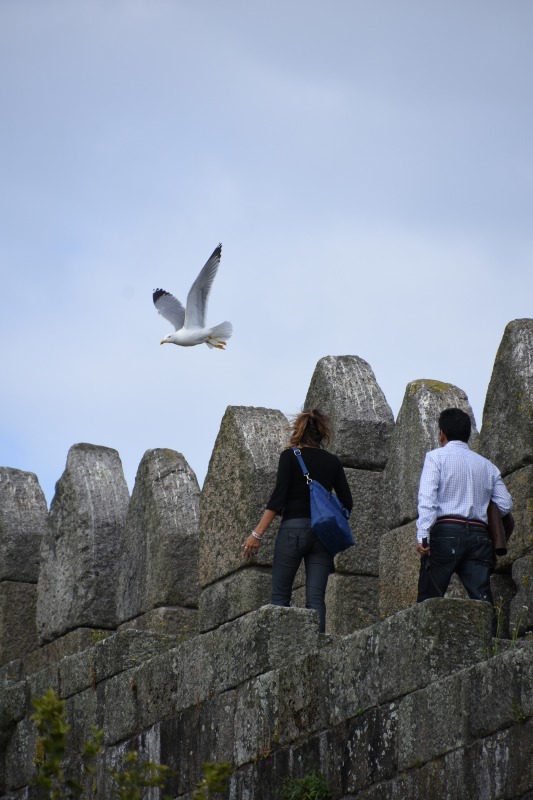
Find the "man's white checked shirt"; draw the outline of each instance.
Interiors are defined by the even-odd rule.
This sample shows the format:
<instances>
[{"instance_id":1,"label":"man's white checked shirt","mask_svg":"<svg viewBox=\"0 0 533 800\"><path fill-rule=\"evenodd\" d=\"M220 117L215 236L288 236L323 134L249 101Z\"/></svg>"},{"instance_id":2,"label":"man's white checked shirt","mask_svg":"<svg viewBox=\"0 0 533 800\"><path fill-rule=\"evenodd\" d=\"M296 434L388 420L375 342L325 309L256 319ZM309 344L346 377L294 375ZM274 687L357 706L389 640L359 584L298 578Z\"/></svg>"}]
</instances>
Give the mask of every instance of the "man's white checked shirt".
<instances>
[{"instance_id":1,"label":"man's white checked shirt","mask_svg":"<svg viewBox=\"0 0 533 800\"><path fill-rule=\"evenodd\" d=\"M488 460L470 450L466 443L454 440L449 442L443 447L427 452L420 480L418 502L417 541L421 544L423 537L429 537L429 531L437 518L452 515L487 522L487 506L491 499L496 503L502 516L510 512L512 508L512 499L502 480L499 470Z\"/></svg>"}]
</instances>

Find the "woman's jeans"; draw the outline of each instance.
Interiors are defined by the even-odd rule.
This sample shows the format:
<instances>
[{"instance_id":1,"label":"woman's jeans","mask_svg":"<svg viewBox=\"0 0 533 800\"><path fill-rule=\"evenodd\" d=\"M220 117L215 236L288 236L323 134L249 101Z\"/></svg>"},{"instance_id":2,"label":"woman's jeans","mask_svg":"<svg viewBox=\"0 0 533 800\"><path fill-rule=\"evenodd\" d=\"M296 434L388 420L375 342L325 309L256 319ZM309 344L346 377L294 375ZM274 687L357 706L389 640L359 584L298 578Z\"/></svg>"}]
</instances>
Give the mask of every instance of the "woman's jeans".
<instances>
[{"instance_id":1,"label":"woman's jeans","mask_svg":"<svg viewBox=\"0 0 533 800\"><path fill-rule=\"evenodd\" d=\"M493 600L490 587L490 577L493 571L494 563L493 545L488 532L479 527L460 524L438 523L431 529L430 542L430 556L421 559L418 590L418 602L437 597L443 597L447 589L453 573L457 574L471 599L487 601L493 605Z\"/></svg>"},{"instance_id":2,"label":"woman's jeans","mask_svg":"<svg viewBox=\"0 0 533 800\"><path fill-rule=\"evenodd\" d=\"M302 559L304 560L306 575L306 608L319 611L319 631L325 632L325 593L329 574L334 571L333 556L321 543L316 535L312 532L309 518L286 519L281 524L276 540L274 552L272 572L272 604L286 607L290 606L293 582Z\"/></svg>"}]
</instances>

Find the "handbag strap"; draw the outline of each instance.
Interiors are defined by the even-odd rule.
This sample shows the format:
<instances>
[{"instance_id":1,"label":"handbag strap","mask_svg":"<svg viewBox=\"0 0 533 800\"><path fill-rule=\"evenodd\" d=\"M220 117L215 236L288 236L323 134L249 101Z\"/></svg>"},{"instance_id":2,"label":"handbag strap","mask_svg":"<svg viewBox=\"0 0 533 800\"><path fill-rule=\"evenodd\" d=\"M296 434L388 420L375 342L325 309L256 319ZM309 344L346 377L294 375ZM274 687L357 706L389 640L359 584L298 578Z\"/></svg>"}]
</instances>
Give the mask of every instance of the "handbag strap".
<instances>
[{"instance_id":1,"label":"handbag strap","mask_svg":"<svg viewBox=\"0 0 533 800\"><path fill-rule=\"evenodd\" d=\"M292 450L298 460L301 469L303 474L306 479L307 484L313 483L310 476L306 466L301 455L301 451L297 448L293 447Z\"/></svg>"}]
</instances>

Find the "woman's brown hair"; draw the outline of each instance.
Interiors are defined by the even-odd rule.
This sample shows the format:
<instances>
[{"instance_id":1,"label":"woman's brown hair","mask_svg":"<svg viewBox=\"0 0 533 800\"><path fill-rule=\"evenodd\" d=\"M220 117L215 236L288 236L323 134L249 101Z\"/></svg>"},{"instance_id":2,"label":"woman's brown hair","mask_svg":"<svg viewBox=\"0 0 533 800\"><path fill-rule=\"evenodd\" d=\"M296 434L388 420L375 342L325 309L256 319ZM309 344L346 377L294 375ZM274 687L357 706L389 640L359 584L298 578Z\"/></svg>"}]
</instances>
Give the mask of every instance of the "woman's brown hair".
<instances>
[{"instance_id":1,"label":"woman's brown hair","mask_svg":"<svg viewBox=\"0 0 533 800\"><path fill-rule=\"evenodd\" d=\"M293 424L293 428L289 444L290 447L305 446L312 446L317 447L323 444L327 445L331 438L331 430L329 418L318 409L306 410L297 415Z\"/></svg>"}]
</instances>

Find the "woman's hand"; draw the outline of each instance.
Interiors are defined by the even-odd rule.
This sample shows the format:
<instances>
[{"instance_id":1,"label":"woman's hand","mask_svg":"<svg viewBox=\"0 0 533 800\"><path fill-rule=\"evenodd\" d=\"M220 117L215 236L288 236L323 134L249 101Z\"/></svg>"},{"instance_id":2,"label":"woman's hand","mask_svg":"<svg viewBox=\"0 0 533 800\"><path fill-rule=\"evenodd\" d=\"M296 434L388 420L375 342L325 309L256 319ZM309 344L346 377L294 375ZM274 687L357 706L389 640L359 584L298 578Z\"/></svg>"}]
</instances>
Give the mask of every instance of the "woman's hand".
<instances>
[{"instance_id":1,"label":"woman's hand","mask_svg":"<svg viewBox=\"0 0 533 800\"><path fill-rule=\"evenodd\" d=\"M241 556L244 559L248 559L253 556L256 555L260 545L260 540L275 517L277 512L267 509L264 512L260 521L252 533L248 537L242 545Z\"/></svg>"},{"instance_id":2,"label":"woman's hand","mask_svg":"<svg viewBox=\"0 0 533 800\"><path fill-rule=\"evenodd\" d=\"M255 537L251 534L245 541L242 546L242 558L247 559L257 554L260 544L260 539Z\"/></svg>"}]
</instances>

